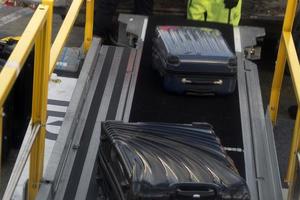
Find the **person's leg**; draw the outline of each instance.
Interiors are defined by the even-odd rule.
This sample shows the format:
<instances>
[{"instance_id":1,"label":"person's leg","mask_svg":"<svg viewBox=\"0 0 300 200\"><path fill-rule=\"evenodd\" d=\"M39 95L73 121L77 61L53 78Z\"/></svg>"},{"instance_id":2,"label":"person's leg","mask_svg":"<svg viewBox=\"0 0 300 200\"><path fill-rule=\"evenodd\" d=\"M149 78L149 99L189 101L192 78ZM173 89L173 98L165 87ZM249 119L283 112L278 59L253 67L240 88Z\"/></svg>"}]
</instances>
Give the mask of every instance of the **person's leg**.
<instances>
[{"instance_id":1,"label":"person's leg","mask_svg":"<svg viewBox=\"0 0 300 200\"><path fill-rule=\"evenodd\" d=\"M146 15L151 15L153 10L153 0L135 0L135 14Z\"/></svg>"},{"instance_id":2,"label":"person's leg","mask_svg":"<svg viewBox=\"0 0 300 200\"><path fill-rule=\"evenodd\" d=\"M112 20L119 2L119 0L95 0L95 4L94 21L94 34L105 39L107 39L108 35L112 28Z\"/></svg>"}]
</instances>

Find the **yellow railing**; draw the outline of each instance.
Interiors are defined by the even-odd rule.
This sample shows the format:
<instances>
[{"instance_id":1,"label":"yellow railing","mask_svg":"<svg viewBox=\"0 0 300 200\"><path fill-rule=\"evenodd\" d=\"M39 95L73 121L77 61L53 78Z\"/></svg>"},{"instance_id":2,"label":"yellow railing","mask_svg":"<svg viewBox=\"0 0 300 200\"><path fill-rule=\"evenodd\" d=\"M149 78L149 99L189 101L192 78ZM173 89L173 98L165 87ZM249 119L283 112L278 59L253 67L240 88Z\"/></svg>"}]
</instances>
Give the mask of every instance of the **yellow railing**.
<instances>
[{"instance_id":1,"label":"yellow railing","mask_svg":"<svg viewBox=\"0 0 300 200\"><path fill-rule=\"evenodd\" d=\"M56 37L51 48L50 59L49 77L51 75L55 67L58 58L66 42L74 24L79 13L84 0L73 0L73 3L72 3L66 16ZM83 47L84 45L84 50L86 53L91 43L93 32L93 20L94 4L94 0L86 0L86 14L85 31L84 42Z\"/></svg>"},{"instance_id":2,"label":"yellow railing","mask_svg":"<svg viewBox=\"0 0 300 200\"><path fill-rule=\"evenodd\" d=\"M292 80L297 101L298 107L297 115L293 134L291 147L290 151L288 168L287 173L285 180L289 186L289 199L291 199L291 193L293 186L294 188L293 178L295 174L296 166L296 157L297 153L300 149L300 67L298 58L292 34L293 25L297 9L298 0L288 0L287 5L284 21L280 44L278 52L276 65L274 75L272 86L270 102L270 114L273 124L276 124L277 115L281 89L286 62L287 60Z\"/></svg>"},{"instance_id":3,"label":"yellow railing","mask_svg":"<svg viewBox=\"0 0 300 200\"><path fill-rule=\"evenodd\" d=\"M26 133L15 164L10 179L3 197L3 199L11 199L19 179L21 175L27 160L30 154L30 164L28 188L28 199L34 199L38 191L43 171L45 139L47 114L48 81L54 69L60 54L67 40L84 0L73 0L70 8L52 46L51 45L52 20L53 12L53 0L44 0L42 5L39 5L12 53L6 63L0 74L0 150L2 145L2 136L3 106L25 62L33 47L35 47L34 64L33 97L32 95L32 118L30 123L31 127L31 131ZM94 0L86 0L86 20L84 42L83 48L86 53L91 43L93 32L93 22ZM0 152L0 161L1 159L1 150Z\"/></svg>"},{"instance_id":4,"label":"yellow railing","mask_svg":"<svg viewBox=\"0 0 300 200\"><path fill-rule=\"evenodd\" d=\"M35 133L38 137L32 140L31 144L26 144L28 152L25 154L21 151L18 157L16 165L17 168L14 167L13 172L3 199L9 199L13 193L14 189L13 185L17 183L22 171L21 168L24 168L24 166L31 150L35 153L31 154L31 158L35 158L41 149L42 148L39 144L44 135L46 116L46 112L45 107L47 103L48 79L48 73L49 63L50 42L51 40L48 28L49 28L48 24L50 21L49 16L49 6L45 5L40 5L37 9L18 43L0 74L0 107L2 107L7 96L18 76L34 44L35 46L35 57L34 72L33 95L32 122L32 126L36 130ZM35 173L30 173L30 182L37 184L42 172L41 160L35 160L35 162L30 161L30 167L37 167ZM35 196L31 192L29 196ZM21 161L20 157L21 155L23 159Z\"/></svg>"}]
</instances>

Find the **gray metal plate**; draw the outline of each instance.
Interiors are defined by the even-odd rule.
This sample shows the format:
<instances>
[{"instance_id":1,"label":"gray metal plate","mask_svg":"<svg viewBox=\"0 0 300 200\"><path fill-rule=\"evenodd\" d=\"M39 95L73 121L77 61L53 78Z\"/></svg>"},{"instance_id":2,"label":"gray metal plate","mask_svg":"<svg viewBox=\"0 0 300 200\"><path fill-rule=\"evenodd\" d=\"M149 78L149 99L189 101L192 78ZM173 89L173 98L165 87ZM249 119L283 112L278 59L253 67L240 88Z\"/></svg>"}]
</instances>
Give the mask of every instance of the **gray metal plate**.
<instances>
[{"instance_id":1,"label":"gray metal plate","mask_svg":"<svg viewBox=\"0 0 300 200\"><path fill-rule=\"evenodd\" d=\"M245 156L246 176L247 182L251 192L251 199L282 199L281 185L277 159L273 131L268 118L265 118L262 101L260 85L258 75L257 66L253 63L245 59L242 53L243 49L255 41L256 35L254 34L252 38L248 36L252 29L248 29L248 34L243 34L243 28L235 27L235 38L239 38L236 42L236 49L239 63L238 74L239 95L240 101L241 116L243 133L244 151ZM256 32L255 28L253 34Z\"/></svg>"}]
</instances>

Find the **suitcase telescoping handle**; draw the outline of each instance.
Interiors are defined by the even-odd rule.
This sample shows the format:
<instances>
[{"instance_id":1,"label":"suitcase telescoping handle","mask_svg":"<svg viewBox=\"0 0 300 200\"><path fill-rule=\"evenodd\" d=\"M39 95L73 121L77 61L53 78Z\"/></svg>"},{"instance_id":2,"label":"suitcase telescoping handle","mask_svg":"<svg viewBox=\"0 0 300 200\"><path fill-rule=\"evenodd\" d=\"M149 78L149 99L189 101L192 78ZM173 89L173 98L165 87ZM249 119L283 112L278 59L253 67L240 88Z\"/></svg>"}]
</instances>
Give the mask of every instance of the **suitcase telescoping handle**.
<instances>
[{"instance_id":1,"label":"suitcase telescoping handle","mask_svg":"<svg viewBox=\"0 0 300 200\"><path fill-rule=\"evenodd\" d=\"M201 199L208 199L206 198L213 199L218 199L218 189L216 185L212 184L204 184L198 183L200 184L194 183L184 183L182 184L178 184L174 185L175 189L175 199L196 199L194 200Z\"/></svg>"},{"instance_id":2,"label":"suitcase telescoping handle","mask_svg":"<svg viewBox=\"0 0 300 200\"><path fill-rule=\"evenodd\" d=\"M202 85L221 85L223 84L223 80L219 79L221 80L191 80L186 78L182 78L181 81L183 84L187 84Z\"/></svg>"}]
</instances>

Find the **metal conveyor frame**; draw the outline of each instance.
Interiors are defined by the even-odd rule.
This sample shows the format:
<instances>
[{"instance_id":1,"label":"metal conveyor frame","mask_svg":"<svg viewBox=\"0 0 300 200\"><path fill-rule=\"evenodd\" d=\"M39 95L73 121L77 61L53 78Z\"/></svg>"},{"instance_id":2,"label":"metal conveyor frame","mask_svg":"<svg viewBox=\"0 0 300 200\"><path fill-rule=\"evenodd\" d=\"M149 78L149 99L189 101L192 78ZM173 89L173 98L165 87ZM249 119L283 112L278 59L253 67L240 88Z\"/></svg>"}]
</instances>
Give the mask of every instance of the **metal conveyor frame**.
<instances>
[{"instance_id":1,"label":"metal conveyor frame","mask_svg":"<svg viewBox=\"0 0 300 200\"><path fill-rule=\"evenodd\" d=\"M100 46L101 40L94 38L93 42L84 64L63 124L48 165L37 199L94 199L100 191L97 185L97 169L95 165L100 139L101 121L107 119L114 119L128 121L135 89L147 23L147 17L129 15L120 15L120 21L128 25L126 30L139 36L136 48ZM270 199L279 200L283 199L272 126L269 115L265 116L263 107L257 67L254 63L245 59L243 49L249 45L255 45L255 34L261 34L260 30L249 27L234 27L235 47L239 63L238 74L238 83L240 108L246 173L246 179L250 189L252 199ZM100 98L98 115L95 119L95 125L92 130L84 129L87 123L87 116L93 109L92 105L95 98L96 84L100 78L102 71L109 62L109 72L102 72L108 75L108 79L102 89L103 94ZM124 80L121 86L117 81L121 62L127 63L125 72L123 68ZM253 31L253 39L246 36L249 31ZM116 99L116 91L121 91ZM123 57L126 52L126 58Z\"/></svg>"}]
</instances>

